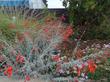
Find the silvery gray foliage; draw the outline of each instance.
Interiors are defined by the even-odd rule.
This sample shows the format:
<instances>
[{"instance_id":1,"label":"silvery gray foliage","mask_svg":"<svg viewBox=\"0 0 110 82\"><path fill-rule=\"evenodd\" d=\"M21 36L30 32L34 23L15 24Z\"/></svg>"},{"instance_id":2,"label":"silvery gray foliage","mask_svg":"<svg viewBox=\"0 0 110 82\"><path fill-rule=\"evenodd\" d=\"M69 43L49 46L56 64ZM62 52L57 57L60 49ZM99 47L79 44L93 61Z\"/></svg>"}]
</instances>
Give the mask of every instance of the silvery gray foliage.
<instances>
[{"instance_id":1,"label":"silvery gray foliage","mask_svg":"<svg viewBox=\"0 0 110 82\"><path fill-rule=\"evenodd\" d=\"M52 28L52 25L51 27L48 31L50 32L48 33L52 33L50 37L49 39L48 39L46 34L43 29L40 30L36 33L37 32L33 33L36 34L33 38L31 38L24 34L24 41L22 43L20 42L16 39L15 45L10 44L2 38L0 38L0 42L3 42L5 45L3 50L0 50L1 52L1 54L4 58L4 62L5 62L9 65L13 67L14 72L13 73L13 77L20 78L18 77L23 78L26 76L24 75L30 75L32 78L34 75L34 78L37 77L41 78L46 79L52 78L52 74L48 74L49 70L49 67L50 69L53 64L54 66L54 64L51 59L52 53L51 53L55 48L58 45L62 42L63 38L62 39L62 34L59 33L58 30L56 30ZM17 62L16 58L19 54L20 55L24 58L24 62L20 63ZM59 23L59 27L56 27L56 29L58 29L61 25L61 23ZM54 33L53 33L53 29L54 31Z\"/></svg>"}]
</instances>

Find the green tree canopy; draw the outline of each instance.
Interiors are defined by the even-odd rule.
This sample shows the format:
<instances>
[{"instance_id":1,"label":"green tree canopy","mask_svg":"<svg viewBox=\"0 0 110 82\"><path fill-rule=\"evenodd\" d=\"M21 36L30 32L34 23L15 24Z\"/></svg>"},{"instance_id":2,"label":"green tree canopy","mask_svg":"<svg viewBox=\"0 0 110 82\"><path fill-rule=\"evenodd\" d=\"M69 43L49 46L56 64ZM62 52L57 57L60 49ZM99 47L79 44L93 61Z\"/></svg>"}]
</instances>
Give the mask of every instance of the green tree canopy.
<instances>
[{"instance_id":1,"label":"green tree canopy","mask_svg":"<svg viewBox=\"0 0 110 82\"><path fill-rule=\"evenodd\" d=\"M68 9L70 22L71 23L76 27L83 27L81 26L85 27L89 27L90 30L92 28L93 29L98 26L99 28L100 26L100 24L105 20L104 16L105 16L109 17L110 13L109 10L110 12L110 0L63 0L63 5Z\"/></svg>"}]
</instances>

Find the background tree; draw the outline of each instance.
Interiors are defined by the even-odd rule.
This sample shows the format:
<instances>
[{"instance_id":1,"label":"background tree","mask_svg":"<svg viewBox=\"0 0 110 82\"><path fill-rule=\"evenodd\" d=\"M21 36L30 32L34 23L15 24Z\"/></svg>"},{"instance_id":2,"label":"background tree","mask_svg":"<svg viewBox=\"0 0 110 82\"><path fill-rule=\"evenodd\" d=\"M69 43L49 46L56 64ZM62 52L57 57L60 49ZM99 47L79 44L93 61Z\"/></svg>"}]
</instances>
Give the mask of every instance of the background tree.
<instances>
[{"instance_id":1,"label":"background tree","mask_svg":"<svg viewBox=\"0 0 110 82\"><path fill-rule=\"evenodd\" d=\"M109 30L107 27L106 29L107 25L106 24L107 24L106 22L105 27L104 28L105 28L105 29L101 30L100 29L102 29L103 28L102 26L99 30L99 28L102 23L106 20L105 18L106 16L107 20L110 18L109 14L110 14L109 10L110 4L110 0L63 0L63 5L68 9L70 22L71 23L78 29L80 28L80 31L84 31L85 30L84 28L86 28L86 30L87 30L85 35L89 35L88 36L87 38L85 37L83 38L93 39L94 38L102 39L106 37L105 36L109 35L109 32L108 32L104 30ZM99 34L102 33L101 35ZM107 39L109 38L108 36Z\"/></svg>"}]
</instances>

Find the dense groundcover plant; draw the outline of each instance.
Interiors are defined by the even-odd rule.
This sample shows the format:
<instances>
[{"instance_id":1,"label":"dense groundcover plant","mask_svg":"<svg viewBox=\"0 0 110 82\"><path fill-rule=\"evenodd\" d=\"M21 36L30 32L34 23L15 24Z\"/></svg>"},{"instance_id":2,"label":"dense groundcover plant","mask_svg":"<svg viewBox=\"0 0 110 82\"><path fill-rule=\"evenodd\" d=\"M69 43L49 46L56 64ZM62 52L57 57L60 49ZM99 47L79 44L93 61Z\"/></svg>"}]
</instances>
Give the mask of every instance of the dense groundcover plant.
<instances>
[{"instance_id":1,"label":"dense groundcover plant","mask_svg":"<svg viewBox=\"0 0 110 82\"><path fill-rule=\"evenodd\" d=\"M67 25L61 22L64 19L52 17L51 13L46 16L43 15L40 17L41 14L36 16L34 9L33 11L28 17L27 13L28 11L22 15L21 13L16 11L16 15L15 13L9 14L11 13L6 14L2 13L0 15L2 15L4 19L1 19L2 22L0 28L0 74L9 78L22 79L24 79L25 82L28 81L33 78L38 78L57 82L59 81L63 81L82 82L89 79L92 79L99 65L100 64L108 60L110 56L109 51L108 53L109 48L101 48L88 49L88 48L83 50L79 49L79 45L80 39L75 41L76 42L71 41L71 37L74 33L73 27L71 25ZM5 32L1 29L5 29L1 26L3 26L8 29L10 29L8 31L14 32L13 39L11 38L12 40L7 39L7 34L5 35L4 36ZM6 24L3 23L7 22L6 23ZM75 45L72 44L75 43Z\"/></svg>"}]
</instances>

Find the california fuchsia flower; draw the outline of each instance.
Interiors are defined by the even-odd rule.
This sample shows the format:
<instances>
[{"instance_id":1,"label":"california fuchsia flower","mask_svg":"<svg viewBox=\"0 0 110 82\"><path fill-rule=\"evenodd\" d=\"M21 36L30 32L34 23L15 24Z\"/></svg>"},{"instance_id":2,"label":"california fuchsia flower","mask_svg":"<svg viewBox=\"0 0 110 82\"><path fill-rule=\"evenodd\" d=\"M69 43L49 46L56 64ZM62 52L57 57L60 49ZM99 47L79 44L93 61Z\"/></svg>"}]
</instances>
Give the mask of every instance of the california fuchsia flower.
<instances>
[{"instance_id":1,"label":"california fuchsia flower","mask_svg":"<svg viewBox=\"0 0 110 82\"><path fill-rule=\"evenodd\" d=\"M96 69L97 66L96 65L93 61L89 61L88 64L88 68L91 73L94 73Z\"/></svg>"},{"instance_id":2,"label":"california fuchsia flower","mask_svg":"<svg viewBox=\"0 0 110 82\"><path fill-rule=\"evenodd\" d=\"M8 76L10 78L12 76L13 68L14 67L10 66L4 71L4 75Z\"/></svg>"},{"instance_id":3,"label":"california fuchsia flower","mask_svg":"<svg viewBox=\"0 0 110 82\"><path fill-rule=\"evenodd\" d=\"M52 60L56 62L60 61L60 59L61 59L59 55L54 55L56 56L52 56Z\"/></svg>"},{"instance_id":4,"label":"california fuchsia flower","mask_svg":"<svg viewBox=\"0 0 110 82\"><path fill-rule=\"evenodd\" d=\"M30 81L30 76L28 75L26 75L25 80L24 82L29 81Z\"/></svg>"},{"instance_id":5,"label":"california fuchsia flower","mask_svg":"<svg viewBox=\"0 0 110 82\"><path fill-rule=\"evenodd\" d=\"M25 62L24 61L24 57L20 54L19 53L16 57L16 62L21 63Z\"/></svg>"}]
</instances>

